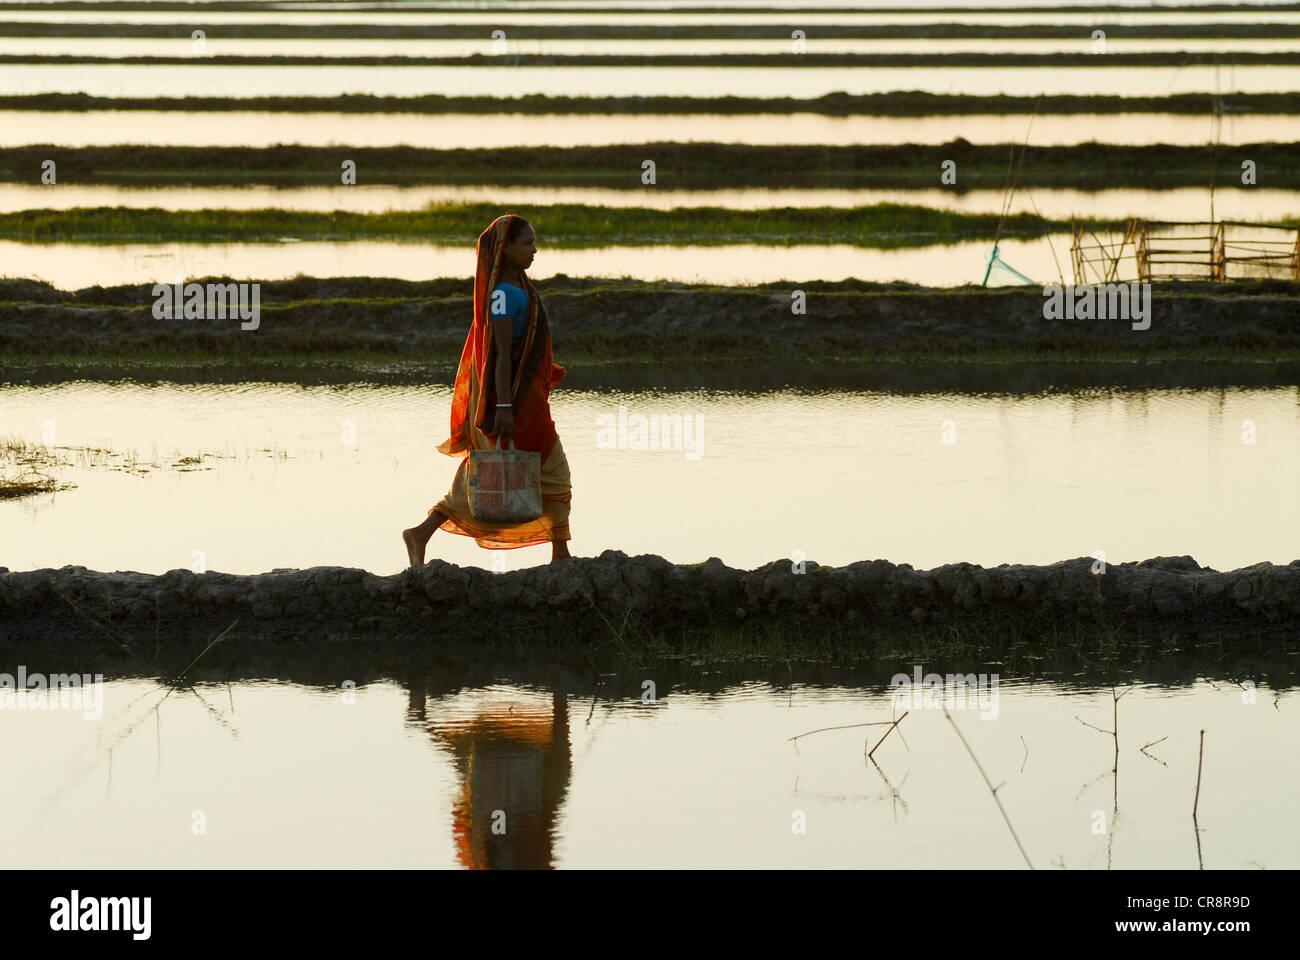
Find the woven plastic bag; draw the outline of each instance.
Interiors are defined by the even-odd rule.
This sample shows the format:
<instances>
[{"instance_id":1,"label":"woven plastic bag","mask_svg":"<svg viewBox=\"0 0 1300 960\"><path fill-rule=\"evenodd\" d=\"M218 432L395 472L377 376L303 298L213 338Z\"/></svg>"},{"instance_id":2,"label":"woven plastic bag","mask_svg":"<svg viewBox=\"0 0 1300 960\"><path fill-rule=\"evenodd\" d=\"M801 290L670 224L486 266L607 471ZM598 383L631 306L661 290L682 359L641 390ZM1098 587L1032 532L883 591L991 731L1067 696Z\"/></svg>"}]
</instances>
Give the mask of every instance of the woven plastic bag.
<instances>
[{"instance_id":1,"label":"woven plastic bag","mask_svg":"<svg viewBox=\"0 0 1300 960\"><path fill-rule=\"evenodd\" d=\"M491 523L522 523L537 519L543 513L540 484L540 453L515 449L513 439L508 438L509 449L499 439L497 449L472 450L469 455L467 483L470 512L476 520Z\"/></svg>"}]
</instances>

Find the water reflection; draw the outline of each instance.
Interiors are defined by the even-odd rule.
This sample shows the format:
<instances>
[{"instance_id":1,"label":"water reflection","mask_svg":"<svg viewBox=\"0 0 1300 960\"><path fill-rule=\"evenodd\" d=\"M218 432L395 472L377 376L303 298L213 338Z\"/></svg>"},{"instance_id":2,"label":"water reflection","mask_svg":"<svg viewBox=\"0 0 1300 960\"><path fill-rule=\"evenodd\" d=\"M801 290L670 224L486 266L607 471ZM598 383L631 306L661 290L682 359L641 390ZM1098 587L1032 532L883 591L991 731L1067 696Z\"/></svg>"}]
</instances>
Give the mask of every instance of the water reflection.
<instances>
[{"instance_id":1,"label":"water reflection","mask_svg":"<svg viewBox=\"0 0 1300 960\"><path fill-rule=\"evenodd\" d=\"M974 144L1021 142L1030 128L1029 116L1017 114L920 117L834 116L811 113L775 114L611 114L607 115L531 114L434 114L130 111L0 111L0 147L50 143L72 147L123 144L166 146L181 143L192 146L363 145L373 148L402 145L438 149L528 146L538 143L561 147L647 142L711 142L768 145L945 144L960 136ZM1093 141L1123 145L1205 145L1215 138L1208 108L1205 115L1144 114L1050 115L1033 118L1032 141L1035 146L1071 145ZM1222 144L1300 141L1300 115L1226 115L1221 125ZM51 197L77 188L62 184L58 191L44 190ZM336 192L349 193L363 188L358 186Z\"/></svg>"},{"instance_id":2,"label":"water reflection","mask_svg":"<svg viewBox=\"0 0 1300 960\"><path fill-rule=\"evenodd\" d=\"M509 38L501 45L489 37L445 40L418 38L353 39L349 38L207 38L202 56L317 57L438 57L512 55L685 55L790 54L791 40L774 32L773 37L751 39L643 38L615 39ZM127 57L196 57L190 36L181 34L173 38L43 37L0 38L0 55ZM992 42L987 38L864 39L807 37L805 51L812 54L942 55L952 53L988 53ZM1107 53L1188 52L1215 52L1228 58L1237 53L1292 52L1295 48L1295 39L1241 38L1115 38L1107 39ZM1080 30L1075 38L996 38L996 52L1027 54L1092 54L1093 41L1088 31Z\"/></svg>"},{"instance_id":3,"label":"water reflection","mask_svg":"<svg viewBox=\"0 0 1300 960\"><path fill-rule=\"evenodd\" d=\"M464 247L417 242L353 241L297 241L278 243L128 243L112 244L74 243L30 244L0 240L0 261L5 276L39 279L65 291L94 286L172 282L176 277L193 278L224 276L270 281L302 276L333 277L389 277L410 280L463 275L471 269ZM931 286L958 286L982 281L991 241L972 241L948 245L882 250L840 244L779 246L754 244L609 246L581 249L547 247L529 272L538 281L557 275L732 284L847 279L899 281ZM1057 279L1059 256L1068 270L1070 237L1067 233L1030 240L1002 239L1000 257L1031 278L1044 283Z\"/></svg>"},{"instance_id":4,"label":"water reflection","mask_svg":"<svg viewBox=\"0 0 1300 960\"><path fill-rule=\"evenodd\" d=\"M421 209L431 204L500 202L507 191L495 186L429 186L359 185L344 187L203 186L141 187L106 185L60 185L57 190L35 185L0 182L0 212L97 206L158 207L169 210L281 208L286 210L372 212ZM713 206L746 210L779 207L855 207L887 202L973 213L997 213L1004 198L1001 190L956 191L940 189L773 189L675 190L663 187L623 190L599 188L511 186L507 196L515 205L583 204L670 210L676 207ZM1197 187L1165 190L1126 189L1091 191L1037 187L1020 188L1013 201L1011 213L1036 212L1050 219L1140 217L1152 220L1208 214L1208 191ZM1227 220L1267 222L1300 218L1300 191L1260 188L1220 189L1214 193L1216 217Z\"/></svg>"},{"instance_id":5,"label":"water reflection","mask_svg":"<svg viewBox=\"0 0 1300 960\"><path fill-rule=\"evenodd\" d=\"M898 396L949 395L1019 397L1154 390L1185 391L1288 388L1300 383L1300 361L1147 362L1023 360L1008 362L953 363L945 360L896 362L783 360L756 364L718 360L666 364L631 361L569 366L565 381L565 391L646 395L730 393L755 397L791 391L810 397L827 391L871 392ZM56 388L69 382L118 384L119 388L235 384L245 393L258 394L266 385L373 389L377 387L450 387L457 367L454 358L438 363L421 360L362 369L345 364L307 367L295 362L249 362L231 366L150 364L146 367L125 367L115 362L8 366L0 386Z\"/></svg>"},{"instance_id":6,"label":"water reflection","mask_svg":"<svg viewBox=\"0 0 1300 960\"><path fill-rule=\"evenodd\" d=\"M572 764L567 699L559 689L553 691L549 703L515 690L512 697L497 689L477 691L472 706L458 705L453 701L434 702L432 709L422 687L411 686L407 723L426 732L435 745L453 758L457 779L452 807L452 830L458 863L469 869L536 869L553 867L557 816L569 787Z\"/></svg>"},{"instance_id":7,"label":"water reflection","mask_svg":"<svg viewBox=\"0 0 1300 960\"><path fill-rule=\"evenodd\" d=\"M1300 12L1274 9L1261 4L1257 10L1199 11L1191 13L1151 10L1056 12L963 12L959 18L948 12L917 12L913 13L848 11L808 12L804 10L706 13L671 11L637 15L647 22L665 25L763 24L788 25L794 17L801 24L861 24L865 25L950 23L956 19L971 25L1072 24L1083 26L1116 23L1124 25L1206 23L1258 24L1300 22ZM280 23L345 25L352 24L406 25L481 24L489 29L510 24L551 25L598 24L626 24L629 13L597 9L574 13L557 13L539 9L483 10L443 10L426 12L307 9L307 5L294 4L292 8L261 12L204 10L201 18L211 25ZM100 10L4 10L3 20L29 22L135 23L192 25L196 17L192 11Z\"/></svg>"},{"instance_id":8,"label":"water reflection","mask_svg":"<svg viewBox=\"0 0 1300 960\"><path fill-rule=\"evenodd\" d=\"M222 97L379 95L412 97L433 91L452 96L488 96L540 94L588 97L594 89L608 96L752 96L775 90L785 97L814 98L841 91L854 95L911 90L940 94L999 95L1068 95L1157 96L1186 93L1279 93L1300 90L1300 71L1290 66L1236 66L1224 72L1203 64L1174 67L849 67L815 68L696 66L527 66L526 70L507 66L291 66L86 64L0 64L0 88L9 94L78 93L107 97L202 96Z\"/></svg>"},{"instance_id":9,"label":"water reflection","mask_svg":"<svg viewBox=\"0 0 1300 960\"><path fill-rule=\"evenodd\" d=\"M867 760L880 732L843 727L891 717L891 674L993 672L1000 675L998 718L953 705L954 720L994 782L1033 865L1096 869L1153 866L1290 868L1300 862L1293 793L1300 774L1287 723L1296 667L1285 655L1175 653L1105 670L1077 652L1025 649L988 659L975 651L917 663L897 653L851 664L601 661L599 679L571 659L558 671L552 655L528 658L439 646L436 653L349 648L317 654L245 648L236 655L215 650L175 687L157 671L182 671L198 652L164 645L163 663L109 667L103 720L90 723L73 711L5 711L0 743L15 769L41 769L44 775L15 778L0 795L0 816L9 827L6 861L16 866L223 868L485 868L1021 866L1023 862L943 712L921 707ZM1205 849L1198 849L1188 814L1200 730L1207 729L1207 776L1199 797ZM48 643L0 652L0 671L52 655ZM89 655L59 655L58 662L97 666L110 656L97 638ZM1115 718L1111 680L1118 685L1121 741L1102 734ZM808 834L791 839L791 811L807 815ZM208 815L207 838L190 830L196 807ZM646 677L658 682L654 704L639 696ZM1108 815L1104 838L1089 829L1099 809ZM341 680L355 685L351 700L341 697Z\"/></svg>"},{"instance_id":10,"label":"water reflection","mask_svg":"<svg viewBox=\"0 0 1300 960\"><path fill-rule=\"evenodd\" d=\"M856 389L673 391L597 382L591 389L568 386L553 398L552 411L575 475L574 556L597 556L608 547L691 564L715 555L733 567L752 569L801 549L811 561L838 566L878 557L927 569L946 563L1051 563L1104 550L1112 563L1186 554L1220 570L1295 560L1300 507L1293 488L1300 461L1300 401L1292 387L1118 390L1100 386L1037 396L874 393ZM447 417L448 386L272 385L67 384L0 388L7 432L36 444L50 422L71 464L57 473L78 489L30 498L0 509L0 542L11 546L1 563L20 570L79 565L160 573L192 564L194 550L204 551L208 568L235 574L336 564L391 575L407 565L399 534L412 507L444 492L458 463L432 450ZM693 417L700 456L668 442L655 450L608 443L600 418L617 416L621 404L638 414ZM492 558L466 538L434 537L428 556L486 569ZM770 436L811 437L825 423L853 425L829 444L803 445L798 458L771 452ZM128 456L143 473L76 463L81 447L106 448ZM785 500L797 504L798 527L755 525L748 519ZM507 571L544 562L534 547L502 552ZM385 490L381 499L358 505L357 490ZM179 470L183 458L196 458L203 469ZM846 514L845 501L867 504ZM955 442L943 442L949 421Z\"/></svg>"}]
</instances>

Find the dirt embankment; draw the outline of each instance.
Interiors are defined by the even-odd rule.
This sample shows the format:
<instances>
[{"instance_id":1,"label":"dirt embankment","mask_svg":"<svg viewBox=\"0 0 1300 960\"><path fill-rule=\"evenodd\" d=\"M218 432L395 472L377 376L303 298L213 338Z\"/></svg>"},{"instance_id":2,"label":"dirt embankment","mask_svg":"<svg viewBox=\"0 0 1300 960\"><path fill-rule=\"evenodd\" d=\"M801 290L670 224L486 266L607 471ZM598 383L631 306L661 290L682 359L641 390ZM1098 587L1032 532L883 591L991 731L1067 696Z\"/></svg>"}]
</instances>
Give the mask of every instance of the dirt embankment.
<instances>
[{"instance_id":1,"label":"dirt embankment","mask_svg":"<svg viewBox=\"0 0 1300 960\"><path fill-rule=\"evenodd\" d=\"M604 554L499 574L438 561L386 577L356 569L325 567L242 576L174 570L162 575L93 572L78 566L13 573L0 567L0 634L9 640L46 645L53 651L119 645L134 653L179 643L204 645L228 630L234 639L316 645L337 641L405 640L436 643L519 635L541 643L619 637L627 644L651 633L669 637L691 631L759 629L779 624L791 638L869 638L883 631L926 629L948 639L954 632L988 636L990 631L1069 632L1074 625L1104 636L1171 644L1216 640L1230 650L1261 643L1276 649L1295 649L1300 611L1300 559L1286 566L1263 563L1224 573L1201 567L1190 557L1160 558L1093 571L1097 562L1085 557L1044 566L949 564L927 572L877 559L829 569L809 560L801 573L787 560L777 560L750 571L733 569L714 558L696 566L675 565L656 555L629 556L609 549Z\"/></svg>"},{"instance_id":2,"label":"dirt embankment","mask_svg":"<svg viewBox=\"0 0 1300 960\"><path fill-rule=\"evenodd\" d=\"M1049 355L1141 356L1154 351L1211 351L1230 357L1241 350L1267 355L1300 348L1300 285L1278 282L1154 287L1148 329L1135 329L1131 318L1045 320L1043 290L937 289L854 281L774 284L732 288L676 283L582 280L560 276L539 282L551 319L557 359L677 358L742 356L788 358L947 356L960 358L997 350ZM159 352L201 354L211 362L256 360L306 353L356 359L368 354L434 360L459 358L471 311L468 280L410 282L363 277L262 283L258 328L243 331L240 319L156 319L149 285L64 292L30 281L0 281L0 351L27 357L86 355L127 358ZM805 313L792 313L796 290L805 293Z\"/></svg>"},{"instance_id":3,"label":"dirt embankment","mask_svg":"<svg viewBox=\"0 0 1300 960\"><path fill-rule=\"evenodd\" d=\"M0 148L0 180L36 184L44 162L56 163L60 183L148 185L219 184L337 185L340 157L355 161L367 184L456 184L645 189L635 174L649 156L655 158L658 184L684 190L768 187L934 189L944 161L957 163L962 189L1005 189L1009 149L1020 145L977 143L976 124L953 119L952 140L946 143L840 144L767 144L665 141L575 146L436 147L278 144L265 146L115 145L69 147L37 144ZM1050 187L1105 190L1143 187L1161 191L1179 187L1204 188L1250 161L1266 172L1269 189L1300 189L1300 142L1199 144L1195 145L1090 143L1029 146L1016 162L1019 189ZM465 229L458 239L472 249L477 226ZM1201 208L1192 213L1173 209L1170 216L1201 216ZM539 219L538 230L543 239L552 231ZM1116 56L1085 55L1089 64ZM22 230L13 239L42 239ZM1104 120L1094 128L1104 136ZM1204 97L1207 120L1210 97ZM605 215L616 219L617 207Z\"/></svg>"},{"instance_id":4,"label":"dirt embankment","mask_svg":"<svg viewBox=\"0 0 1300 960\"><path fill-rule=\"evenodd\" d=\"M0 110L49 111L132 110L248 112L253 111L302 112L473 114L513 113L605 115L616 114L770 114L809 113L839 116L928 116L1064 114L1145 113L1206 115L1207 95L1194 93L1135 97L1112 95L1064 94L1039 96L940 94L912 90L856 94L835 91L815 98L724 96L582 96L531 94L515 97L422 94L411 96L344 94L336 96L254 96L110 97L80 93L0 94ZM1231 95L1231 107L1244 114L1300 114L1300 93L1238 93ZM1078 27L1041 25L1017 28L938 24L936 36L948 36L954 28L966 35L1079 38ZM6 22L7 35L123 36L124 24L29 24ZM1118 28L1127 36L1191 36L1197 25L1150 25ZM1257 25L1200 25L1219 32L1199 32L1200 36L1253 36ZM287 36L312 30L314 25L255 25L246 29L267 31L266 36ZM173 25L135 25L128 29L144 31L139 36L176 36ZM1292 25L1269 24L1266 34L1275 40L1291 35ZM442 24L428 28L436 39L451 39L456 25ZM726 39L742 38L743 25L726 25ZM365 24L346 27L349 38L365 37ZM225 24L222 33L227 38L237 37L242 25ZM932 29L921 25L904 26L905 35ZM466 26L475 40L482 37L480 26ZM780 27L760 27L764 34L781 33ZM852 28L864 38L873 28ZM818 36L828 37L827 28L818 27ZM884 26L875 32L898 34ZM1107 37L1120 35L1107 26ZM315 29L338 30L325 24Z\"/></svg>"}]
</instances>

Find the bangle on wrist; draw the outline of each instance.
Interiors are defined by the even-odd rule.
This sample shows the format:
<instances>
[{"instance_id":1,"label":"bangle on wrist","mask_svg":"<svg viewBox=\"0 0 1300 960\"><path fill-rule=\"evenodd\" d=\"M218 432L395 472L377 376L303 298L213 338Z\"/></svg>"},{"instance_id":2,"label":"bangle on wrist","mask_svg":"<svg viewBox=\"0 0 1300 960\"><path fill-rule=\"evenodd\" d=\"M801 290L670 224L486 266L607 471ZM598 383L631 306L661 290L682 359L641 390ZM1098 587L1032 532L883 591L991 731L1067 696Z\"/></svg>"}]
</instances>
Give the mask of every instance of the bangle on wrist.
<instances>
[{"instance_id":1,"label":"bangle on wrist","mask_svg":"<svg viewBox=\"0 0 1300 960\"><path fill-rule=\"evenodd\" d=\"M503 407L511 407L514 405L511 403L499 403L496 405L498 408Z\"/></svg>"}]
</instances>

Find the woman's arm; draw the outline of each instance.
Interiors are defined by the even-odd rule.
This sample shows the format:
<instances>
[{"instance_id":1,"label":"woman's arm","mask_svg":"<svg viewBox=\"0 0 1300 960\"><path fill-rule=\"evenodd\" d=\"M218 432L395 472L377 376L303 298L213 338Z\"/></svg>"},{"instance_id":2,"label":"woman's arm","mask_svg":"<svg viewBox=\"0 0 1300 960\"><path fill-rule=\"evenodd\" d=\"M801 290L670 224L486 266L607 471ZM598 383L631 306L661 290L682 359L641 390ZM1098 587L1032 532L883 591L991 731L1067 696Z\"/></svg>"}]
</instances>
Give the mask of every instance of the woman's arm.
<instances>
[{"instance_id":1,"label":"woman's arm","mask_svg":"<svg viewBox=\"0 0 1300 960\"><path fill-rule=\"evenodd\" d=\"M492 372L495 378L497 403L505 403L512 401L511 384L511 361L514 319L510 316L491 316L491 330L496 350L495 370ZM513 432L513 408L497 406L495 416L495 433L508 435Z\"/></svg>"}]
</instances>

